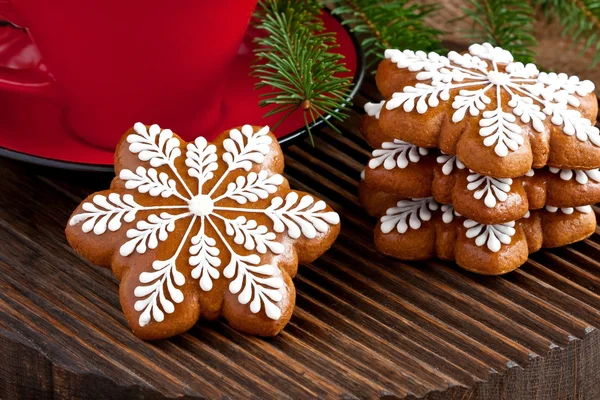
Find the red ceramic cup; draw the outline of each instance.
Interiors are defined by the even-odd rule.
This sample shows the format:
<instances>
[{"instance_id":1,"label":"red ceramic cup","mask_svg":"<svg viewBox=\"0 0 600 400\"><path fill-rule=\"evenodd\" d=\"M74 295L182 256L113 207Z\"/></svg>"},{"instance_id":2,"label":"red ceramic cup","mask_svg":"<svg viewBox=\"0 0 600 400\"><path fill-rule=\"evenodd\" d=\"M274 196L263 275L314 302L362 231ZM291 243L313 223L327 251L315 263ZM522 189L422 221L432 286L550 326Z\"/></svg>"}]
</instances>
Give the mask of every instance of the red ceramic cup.
<instances>
[{"instance_id":1,"label":"red ceramic cup","mask_svg":"<svg viewBox=\"0 0 600 400\"><path fill-rule=\"evenodd\" d=\"M76 135L95 145L113 148L124 131L137 121L160 124L182 134L184 138L191 139L214 127L219 119L223 86L227 78L229 64L234 58L246 30L257 0L110 0L94 1L72 0L0 0L0 15L17 25L25 27L40 51L50 74L34 70L13 70L0 67L0 90L27 92L34 96L55 96L65 107L66 122Z\"/></svg>"}]
</instances>

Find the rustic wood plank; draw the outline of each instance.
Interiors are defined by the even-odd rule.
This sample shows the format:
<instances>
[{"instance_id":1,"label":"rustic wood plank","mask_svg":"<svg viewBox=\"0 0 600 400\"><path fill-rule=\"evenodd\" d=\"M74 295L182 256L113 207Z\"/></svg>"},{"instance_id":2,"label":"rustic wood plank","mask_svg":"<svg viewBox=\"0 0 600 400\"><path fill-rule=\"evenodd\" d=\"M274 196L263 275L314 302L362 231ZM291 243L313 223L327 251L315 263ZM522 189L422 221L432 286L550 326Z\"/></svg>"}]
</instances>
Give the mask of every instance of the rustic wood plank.
<instances>
[{"instance_id":1,"label":"rustic wood plank","mask_svg":"<svg viewBox=\"0 0 600 400\"><path fill-rule=\"evenodd\" d=\"M298 305L288 327L277 338L265 339L242 335L222 322L201 323L179 337L148 344L132 336L120 311L117 282L110 272L82 260L66 243L62 230L73 208L89 193L109 186L111 174L86 174L42 169L7 160L0 160L0 344L5 359L0 365L0 398L5 399L117 399L284 398L311 398L506 399L518 392L523 399L571 398L600 399L600 312L600 227L590 239L561 249L539 251L521 269L502 277L485 277L465 272L453 264L437 260L401 263L374 252L371 236L375 221L364 213L356 195L360 173L371 151L357 131L362 105L379 97L371 77L365 84L339 134L326 127L315 133L316 148L306 141L285 148L286 176L294 188L311 192L328 201L341 214L343 229L339 239L329 252L310 265L301 266L296 281Z\"/></svg>"}]
</instances>

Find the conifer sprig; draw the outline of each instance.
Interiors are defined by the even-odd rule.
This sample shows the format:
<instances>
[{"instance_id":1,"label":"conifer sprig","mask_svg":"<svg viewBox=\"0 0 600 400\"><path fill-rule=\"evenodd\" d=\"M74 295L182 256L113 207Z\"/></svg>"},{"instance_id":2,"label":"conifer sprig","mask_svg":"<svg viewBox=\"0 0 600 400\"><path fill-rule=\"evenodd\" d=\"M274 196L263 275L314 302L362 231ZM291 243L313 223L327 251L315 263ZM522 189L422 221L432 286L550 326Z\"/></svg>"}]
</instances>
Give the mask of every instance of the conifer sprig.
<instances>
[{"instance_id":1,"label":"conifer sprig","mask_svg":"<svg viewBox=\"0 0 600 400\"><path fill-rule=\"evenodd\" d=\"M369 64L367 69L383 58L384 51L389 48L431 51L442 51L440 36L442 32L425 24L425 18L440 7L438 5L425 3L417 3L407 0L388 1L384 0L333 0L335 7L331 12L335 15L341 15L344 19L343 24L349 25L352 31L363 36L361 43Z\"/></svg>"},{"instance_id":2,"label":"conifer sprig","mask_svg":"<svg viewBox=\"0 0 600 400\"><path fill-rule=\"evenodd\" d=\"M470 38L472 42L488 42L511 52L516 59L524 63L534 62L535 53L533 48L538 44L533 34L535 18L534 10L526 0L467 0L471 7L462 7L466 18L470 18L473 23L473 29L465 32L465 36Z\"/></svg>"},{"instance_id":3,"label":"conifer sprig","mask_svg":"<svg viewBox=\"0 0 600 400\"><path fill-rule=\"evenodd\" d=\"M596 0L532 0L533 4L541 8L547 16L549 20L557 19L563 28L563 34L571 37L573 43L581 46L581 54L591 48L594 52L593 65L597 64L600 60L600 1Z\"/></svg>"},{"instance_id":4,"label":"conifer sprig","mask_svg":"<svg viewBox=\"0 0 600 400\"><path fill-rule=\"evenodd\" d=\"M299 109L303 110L306 128L310 135L310 124L320 119L334 130L340 132L330 121L330 118L340 121L344 119L344 111L350 104L349 96L352 88L352 78L338 76L348 72L343 61L343 56L333 51L337 46L335 33L326 32L320 17L321 5L317 0L296 1L292 0L260 0L256 26L266 34L256 39L258 46L255 51L256 62L253 66L253 73L260 81L256 88L269 87L273 90L261 95L260 106L275 106L265 116L284 113L280 122Z\"/></svg>"}]
</instances>

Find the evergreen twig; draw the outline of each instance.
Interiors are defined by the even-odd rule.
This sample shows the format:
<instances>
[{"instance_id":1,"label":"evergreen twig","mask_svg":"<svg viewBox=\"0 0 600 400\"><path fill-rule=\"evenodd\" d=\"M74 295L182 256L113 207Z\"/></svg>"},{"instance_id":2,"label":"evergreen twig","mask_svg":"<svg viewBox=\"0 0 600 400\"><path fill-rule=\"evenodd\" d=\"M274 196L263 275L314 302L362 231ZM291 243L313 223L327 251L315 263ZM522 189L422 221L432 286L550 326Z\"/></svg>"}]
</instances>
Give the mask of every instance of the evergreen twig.
<instances>
[{"instance_id":1,"label":"evergreen twig","mask_svg":"<svg viewBox=\"0 0 600 400\"><path fill-rule=\"evenodd\" d=\"M600 0L532 0L533 4L541 8L547 16L549 20L557 19L563 28L563 34L570 36L574 44L581 44L581 54L590 49L594 50L593 66L597 64L600 60Z\"/></svg>"},{"instance_id":2,"label":"evergreen twig","mask_svg":"<svg viewBox=\"0 0 600 400\"><path fill-rule=\"evenodd\" d=\"M344 15L343 23L350 25L352 31L365 37L361 43L368 61L367 69L383 58L384 51L390 48L432 51L442 51L440 36L442 32L425 24L425 18L440 7L435 4L420 4L405 0L390 1L386 0L332 0L335 7L331 12L335 15Z\"/></svg>"},{"instance_id":3,"label":"evergreen twig","mask_svg":"<svg viewBox=\"0 0 600 400\"><path fill-rule=\"evenodd\" d=\"M534 62L535 53L533 48L538 44L533 34L535 18L533 8L524 0L467 0L471 7L463 7L464 18L470 18L473 23L473 30L467 31L466 36L475 42L487 42L501 47L511 52L517 60L525 63Z\"/></svg>"},{"instance_id":4,"label":"evergreen twig","mask_svg":"<svg viewBox=\"0 0 600 400\"><path fill-rule=\"evenodd\" d=\"M328 120L332 118L339 121L345 119L344 111L350 104L349 96L352 85L352 78L338 76L348 72L343 61L343 56L332 51L337 46L334 33L324 31L324 27L320 17L321 5L318 0L260 0L259 5L257 28L265 31L265 36L256 39L259 47L255 50L256 62L253 66L253 73L260 81L255 88L269 87L273 90L261 95L260 106L275 106L265 116L285 113L276 126L295 111L299 109L303 109L306 128L311 135L310 124L320 119L337 132L340 131Z\"/></svg>"}]
</instances>

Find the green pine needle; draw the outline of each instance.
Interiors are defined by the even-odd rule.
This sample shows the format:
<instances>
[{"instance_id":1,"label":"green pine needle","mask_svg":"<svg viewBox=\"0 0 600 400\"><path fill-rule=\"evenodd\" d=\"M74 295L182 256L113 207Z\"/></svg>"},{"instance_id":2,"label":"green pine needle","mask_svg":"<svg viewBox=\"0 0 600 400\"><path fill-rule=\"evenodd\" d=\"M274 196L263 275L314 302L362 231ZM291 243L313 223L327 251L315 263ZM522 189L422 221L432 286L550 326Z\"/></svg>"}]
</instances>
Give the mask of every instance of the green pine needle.
<instances>
[{"instance_id":1,"label":"green pine needle","mask_svg":"<svg viewBox=\"0 0 600 400\"><path fill-rule=\"evenodd\" d=\"M406 0L389 1L385 0L333 0L335 7L331 13L345 17L343 23L351 26L352 31L364 37L361 43L368 61L367 69L383 58L384 52L388 48L432 51L442 51L440 36L442 32L426 25L424 20L426 16L437 10L440 6L433 4L421 4Z\"/></svg>"},{"instance_id":2,"label":"green pine needle","mask_svg":"<svg viewBox=\"0 0 600 400\"><path fill-rule=\"evenodd\" d=\"M534 62L535 52L533 48L538 44L533 34L535 18L533 8L524 0L467 0L471 7L463 7L463 11L466 17L471 19L473 23L473 29L466 34L472 41L481 42L488 42L511 52L515 59L524 63Z\"/></svg>"},{"instance_id":3,"label":"green pine needle","mask_svg":"<svg viewBox=\"0 0 600 400\"><path fill-rule=\"evenodd\" d=\"M532 0L533 4L541 8L549 20L558 19L559 23L563 26L563 34L570 36L574 45L581 45L581 55L590 48L594 52L594 56L592 66L596 65L600 60L600 1L596 0Z\"/></svg>"},{"instance_id":4,"label":"green pine needle","mask_svg":"<svg viewBox=\"0 0 600 400\"><path fill-rule=\"evenodd\" d=\"M253 73L260 81L255 88L270 87L270 92L261 95L260 106L275 106L265 116L285 113L273 129L295 111L301 108L304 112L305 125L312 141L310 125L320 119L337 132L340 131L329 121L329 117L341 122L345 117L344 110L349 106L352 81L351 77L338 77L348 71L343 62L344 57L331 50L337 47L335 34L325 31L320 15L322 6L318 0L260 0L256 27L266 32L265 36L257 39L258 47L255 51L256 62L253 66Z\"/></svg>"}]
</instances>

